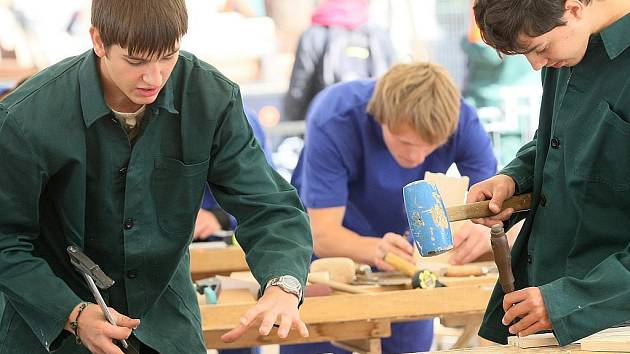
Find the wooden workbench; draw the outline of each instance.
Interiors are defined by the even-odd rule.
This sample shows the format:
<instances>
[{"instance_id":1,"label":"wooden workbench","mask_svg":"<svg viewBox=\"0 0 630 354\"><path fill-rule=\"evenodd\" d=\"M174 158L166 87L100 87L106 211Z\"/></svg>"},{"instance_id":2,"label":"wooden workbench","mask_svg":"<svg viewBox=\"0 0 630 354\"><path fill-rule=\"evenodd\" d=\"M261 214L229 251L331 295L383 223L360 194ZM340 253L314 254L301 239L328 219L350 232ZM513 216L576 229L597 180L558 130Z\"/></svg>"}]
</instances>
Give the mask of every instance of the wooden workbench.
<instances>
[{"instance_id":1,"label":"wooden workbench","mask_svg":"<svg viewBox=\"0 0 630 354\"><path fill-rule=\"evenodd\" d=\"M297 332L292 331L287 339L282 340L273 333L265 338L257 333L257 327L253 327L238 341L229 345L220 341L220 336L237 325L242 314L256 302L252 299L243 298L233 303L201 306L203 329L207 347L216 349L255 346L273 344L289 344L328 341L361 353L380 353L380 338L389 336L391 332L390 323L445 316L456 316L481 318L491 293L494 280L490 279L486 285L468 285L429 289L385 291L363 294L346 294L307 298L299 311L302 319L307 325L311 336L302 339Z\"/></svg>"},{"instance_id":2,"label":"wooden workbench","mask_svg":"<svg viewBox=\"0 0 630 354\"><path fill-rule=\"evenodd\" d=\"M490 354L494 353L511 354L536 354L540 353L545 354L604 354L600 352L587 351L581 350L579 344L574 344L563 347L540 347L524 349L508 345L481 347L463 349L439 351L430 353L449 354Z\"/></svg>"},{"instance_id":3,"label":"wooden workbench","mask_svg":"<svg viewBox=\"0 0 630 354\"><path fill-rule=\"evenodd\" d=\"M194 244L190 247L191 271L193 280L196 280L217 275L228 275L234 272L245 271L249 270L248 266L245 259L245 255L243 251L240 247L233 246L211 247L215 244L224 245L224 242L202 242Z\"/></svg>"}]
</instances>

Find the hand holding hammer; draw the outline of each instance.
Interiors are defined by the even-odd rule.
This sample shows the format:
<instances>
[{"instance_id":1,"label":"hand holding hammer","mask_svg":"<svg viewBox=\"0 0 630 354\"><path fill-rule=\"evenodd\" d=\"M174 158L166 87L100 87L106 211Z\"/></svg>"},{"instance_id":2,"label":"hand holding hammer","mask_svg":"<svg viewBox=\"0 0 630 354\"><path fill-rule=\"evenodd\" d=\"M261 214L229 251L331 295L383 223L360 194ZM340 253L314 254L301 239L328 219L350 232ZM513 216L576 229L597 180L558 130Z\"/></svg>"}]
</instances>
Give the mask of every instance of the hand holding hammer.
<instances>
[{"instance_id":1,"label":"hand holding hammer","mask_svg":"<svg viewBox=\"0 0 630 354\"><path fill-rule=\"evenodd\" d=\"M483 218L497 215L497 212L490 209L490 201L486 200L453 207L445 208L439 192L435 184L423 180L419 180L406 185L403 189L404 202L411 233L422 256L434 256L450 250L453 246L452 235L449 222L462 220ZM502 203L500 215L505 213L509 215L513 211L529 210L531 203L531 194L525 194L506 199ZM491 225L497 224L496 219ZM500 176L508 178L512 178L505 176Z\"/></svg>"}]
</instances>

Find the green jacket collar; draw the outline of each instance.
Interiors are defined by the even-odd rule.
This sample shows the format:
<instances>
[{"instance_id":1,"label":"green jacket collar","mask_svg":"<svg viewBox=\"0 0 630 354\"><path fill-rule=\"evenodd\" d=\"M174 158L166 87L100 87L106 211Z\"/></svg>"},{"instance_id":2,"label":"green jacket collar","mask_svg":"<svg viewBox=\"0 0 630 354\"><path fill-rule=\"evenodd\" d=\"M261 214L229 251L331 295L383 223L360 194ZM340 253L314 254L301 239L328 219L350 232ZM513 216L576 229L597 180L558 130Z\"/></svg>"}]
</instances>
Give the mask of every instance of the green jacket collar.
<instances>
[{"instance_id":1,"label":"green jacket collar","mask_svg":"<svg viewBox=\"0 0 630 354\"><path fill-rule=\"evenodd\" d=\"M607 53L611 60L614 59L627 49L630 45L630 36L627 35L630 31L630 14L627 14L606 28L600 33Z\"/></svg>"},{"instance_id":2,"label":"green jacket collar","mask_svg":"<svg viewBox=\"0 0 630 354\"><path fill-rule=\"evenodd\" d=\"M79 79L81 102L83 116L86 126L89 127L98 119L111 113L111 110L105 102L103 92L101 88L101 81L98 69L97 58L93 50L90 50L83 54L84 60L79 70ZM174 117L180 116L174 105L173 82L172 77L173 73L159 94L156 100L151 106L165 109L174 115Z\"/></svg>"}]
</instances>

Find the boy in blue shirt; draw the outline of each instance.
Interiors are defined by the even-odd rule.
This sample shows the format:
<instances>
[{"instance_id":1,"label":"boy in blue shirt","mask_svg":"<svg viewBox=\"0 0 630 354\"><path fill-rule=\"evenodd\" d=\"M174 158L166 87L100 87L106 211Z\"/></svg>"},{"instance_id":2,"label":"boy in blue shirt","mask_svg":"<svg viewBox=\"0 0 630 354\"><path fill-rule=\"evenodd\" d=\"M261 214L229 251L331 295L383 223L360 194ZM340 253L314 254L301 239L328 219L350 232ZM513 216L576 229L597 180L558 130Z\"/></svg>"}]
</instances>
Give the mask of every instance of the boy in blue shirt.
<instances>
[{"instance_id":1,"label":"boy in blue shirt","mask_svg":"<svg viewBox=\"0 0 630 354\"><path fill-rule=\"evenodd\" d=\"M315 254L319 257L347 256L357 262L369 264L383 271L395 270L382 260L386 252L392 252L413 262L413 246L402 235L408 228L402 196L402 187L408 183L423 178L426 171L445 172L453 164L474 183L495 174L497 165L488 135L483 129L473 108L461 100L460 93L444 68L432 63L418 63L396 65L379 80L363 80L334 85L316 97L308 114L305 146L292 180L298 190L311 218ZM392 324L392 336L382 341L382 353L393 353L427 351L431 345L433 330L431 320ZM478 255L489 249L488 230L468 222L457 236L456 244L464 244L469 239L482 246L469 253ZM349 353L326 343L281 347L281 353Z\"/></svg>"}]
</instances>

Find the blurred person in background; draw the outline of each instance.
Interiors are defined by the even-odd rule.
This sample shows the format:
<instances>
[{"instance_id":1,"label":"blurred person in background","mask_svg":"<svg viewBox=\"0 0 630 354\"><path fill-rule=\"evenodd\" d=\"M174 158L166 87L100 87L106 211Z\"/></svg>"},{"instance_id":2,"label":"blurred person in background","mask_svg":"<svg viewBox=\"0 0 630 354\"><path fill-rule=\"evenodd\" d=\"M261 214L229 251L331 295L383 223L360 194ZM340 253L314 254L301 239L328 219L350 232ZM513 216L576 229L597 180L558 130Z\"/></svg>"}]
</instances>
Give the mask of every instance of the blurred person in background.
<instances>
[{"instance_id":1,"label":"blurred person in background","mask_svg":"<svg viewBox=\"0 0 630 354\"><path fill-rule=\"evenodd\" d=\"M445 173L454 162L461 174L467 176L474 183L494 175L497 166L488 135L478 120L475 110L462 99L456 85L443 67L431 63L397 64L378 80L360 80L337 84L325 89L314 100L307 119L306 143L292 180L309 212L313 234L315 257L348 257L359 263L368 264L382 271L394 271L393 267L383 261L384 254L392 252L414 263L412 243L404 235L409 226L404 209L402 189L408 183L422 179L427 171ZM382 339L382 353L404 353L430 350L433 334L433 320L425 320L392 324L392 337ZM453 253L458 262L468 262L491 250L487 227L467 222L454 236L456 246ZM350 353L328 343L281 346L281 354Z\"/></svg>"},{"instance_id":2,"label":"blurred person in background","mask_svg":"<svg viewBox=\"0 0 630 354\"><path fill-rule=\"evenodd\" d=\"M369 5L367 0L325 0L312 14L312 24L301 36L296 53L288 90L284 102L284 112L287 120L304 120L309 104L316 94L326 87L338 82L377 77L384 73L395 61L396 55L388 32L368 23Z\"/></svg>"},{"instance_id":3,"label":"blurred person in background","mask_svg":"<svg viewBox=\"0 0 630 354\"><path fill-rule=\"evenodd\" d=\"M501 56L495 49L483 42L479 29L473 17L471 21L468 34L462 38L461 45L467 59L467 73L462 91L463 96L477 108L486 107L502 107L501 89L508 87L530 87L535 85L540 86L540 75L533 70L525 57L521 56Z\"/></svg>"}]
</instances>

